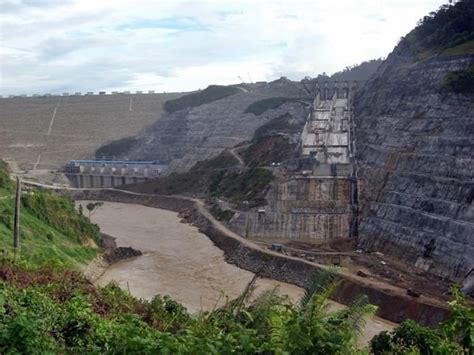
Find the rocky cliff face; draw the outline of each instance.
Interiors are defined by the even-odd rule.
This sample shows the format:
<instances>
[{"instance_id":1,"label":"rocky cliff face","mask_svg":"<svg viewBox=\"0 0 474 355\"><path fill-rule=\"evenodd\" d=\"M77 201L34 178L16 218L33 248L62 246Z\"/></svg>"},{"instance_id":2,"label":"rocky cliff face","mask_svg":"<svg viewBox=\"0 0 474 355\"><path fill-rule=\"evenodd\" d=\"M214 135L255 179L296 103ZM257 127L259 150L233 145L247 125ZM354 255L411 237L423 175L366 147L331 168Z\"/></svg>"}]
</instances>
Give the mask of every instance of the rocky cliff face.
<instances>
[{"instance_id":1,"label":"rocky cliff face","mask_svg":"<svg viewBox=\"0 0 474 355\"><path fill-rule=\"evenodd\" d=\"M474 265L474 93L468 91L462 94L444 91L442 87L443 80L448 72L465 69L474 62L474 55L468 54L457 56L437 56L424 60L419 60L403 47L403 42L393 52L377 73L355 97L354 104L356 141L361 213L359 234L360 242L367 249L376 250L398 257L429 271L456 280L461 279Z\"/></svg>"}]
</instances>

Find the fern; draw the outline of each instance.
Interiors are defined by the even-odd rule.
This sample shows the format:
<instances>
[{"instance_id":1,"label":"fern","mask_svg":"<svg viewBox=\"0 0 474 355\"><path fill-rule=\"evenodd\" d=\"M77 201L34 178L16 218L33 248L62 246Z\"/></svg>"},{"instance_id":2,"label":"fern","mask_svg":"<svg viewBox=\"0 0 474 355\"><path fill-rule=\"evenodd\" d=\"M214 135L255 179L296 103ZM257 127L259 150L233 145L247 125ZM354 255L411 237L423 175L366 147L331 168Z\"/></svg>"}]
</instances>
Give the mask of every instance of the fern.
<instances>
[{"instance_id":1,"label":"fern","mask_svg":"<svg viewBox=\"0 0 474 355\"><path fill-rule=\"evenodd\" d=\"M315 294L323 292L330 285L336 280L338 271L338 267L330 267L315 273L310 283L306 289L304 294L300 300L300 309L304 310L313 298Z\"/></svg>"},{"instance_id":2,"label":"fern","mask_svg":"<svg viewBox=\"0 0 474 355\"><path fill-rule=\"evenodd\" d=\"M368 316L375 314L377 307L369 303L368 297L365 295L363 295L354 300L351 305L347 308L346 322L350 329L354 331L357 334L361 334L366 323L366 320Z\"/></svg>"}]
</instances>

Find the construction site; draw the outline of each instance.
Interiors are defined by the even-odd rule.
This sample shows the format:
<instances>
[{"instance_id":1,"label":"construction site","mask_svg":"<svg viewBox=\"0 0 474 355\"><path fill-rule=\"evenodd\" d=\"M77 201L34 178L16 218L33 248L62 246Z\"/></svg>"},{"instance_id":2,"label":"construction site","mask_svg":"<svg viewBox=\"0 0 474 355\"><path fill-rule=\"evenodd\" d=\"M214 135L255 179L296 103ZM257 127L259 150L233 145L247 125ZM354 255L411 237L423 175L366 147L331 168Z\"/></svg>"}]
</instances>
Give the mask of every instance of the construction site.
<instances>
[{"instance_id":1,"label":"construction site","mask_svg":"<svg viewBox=\"0 0 474 355\"><path fill-rule=\"evenodd\" d=\"M248 200L236 205L232 199L218 199L219 208L230 213L231 218L220 222L225 235L235 233L249 241L257 248L318 265L337 265L361 282L369 282L375 287L396 287L396 294L438 305L441 300L448 299L451 280L384 254L359 245L359 182L356 161L356 143L353 111L354 95L361 83L351 82L326 82L294 83L281 79L271 83L244 84L230 97L172 113L164 113L163 103L183 94L116 94L108 95L21 97L1 99L1 155L10 161L16 173L25 178L67 189L71 187L95 191L99 194L86 197L102 199L114 185L123 188L161 184L161 177L168 174L169 166L178 166L176 162L185 162L178 171L197 163L201 159L211 161L222 151L228 151L239 164L229 169L240 174L258 169L270 172L274 179L262 190L263 203L249 208L242 208ZM293 127L303 127L289 134L286 129L279 131L272 128L271 139L289 139L292 159L260 162L256 168L250 166L248 149L252 149L251 136L261 127L278 123L282 116L298 123ZM290 96L276 107L264 110L256 123L256 114L246 112L251 105L272 100L283 93ZM98 156L98 152L113 151L114 141L124 142L125 148L119 146L116 156ZM214 119L215 125L204 125L200 120ZM214 166L213 170L225 173L229 168ZM173 145L180 141L188 142L175 150ZM128 197L123 201L115 197L113 201L131 203ZM190 179L198 179L191 168ZM169 177L178 182L180 174ZM169 161L159 160L162 156L169 157ZM133 148L128 147L129 139Z\"/></svg>"},{"instance_id":2,"label":"construction site","mask_svg":"<svg viewBox=\"0 0 474 355\"><path fill-rule=\"evenodd\" d=\"M356 235L357 187L355 168L353 162L353 148L351 132L350 95L348 90L340 90L336 85L331 96L326 86L323 94L318 85L315 97L310 107L307 120L300 137L300 168L295 172L287 172L283 182L273 183L266 197L267 205L246 213L245 216L238 216L231 222L241 234L249 238L263 239L282 238L280 239L319 242L328 242L337 238L347 238ZM348 83L343 83L343 88L348 88Z\"/></svg>"}]
</instances>

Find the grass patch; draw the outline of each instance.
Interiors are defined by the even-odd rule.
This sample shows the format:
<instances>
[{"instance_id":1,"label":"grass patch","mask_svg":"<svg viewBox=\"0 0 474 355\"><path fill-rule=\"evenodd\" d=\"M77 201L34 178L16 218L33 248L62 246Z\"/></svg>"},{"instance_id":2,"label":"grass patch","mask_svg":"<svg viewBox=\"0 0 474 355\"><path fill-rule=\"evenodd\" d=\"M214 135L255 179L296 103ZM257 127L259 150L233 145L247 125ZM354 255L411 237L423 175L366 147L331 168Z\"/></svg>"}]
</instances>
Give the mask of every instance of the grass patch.
<instances>
[{"instance_id":1,"label":"grass patch","mask_svg":"<svg viewBox=\"0 0 474 355\"><path fill-rule=\"evenodd\" d=\"M37 210L37 205L33 205L29 202L36 195L22 195L22 205L20 223L20 236L21 258L30 265L36 267L42 267L46 265L56 268L76 268L87 263L93 259L100 249L86 247L82 245L90 238L96 241L100 246L100 236L98 227L91 224L86 217L78 215L74 210L73 202L66 197L60 196L49 196L46 200L50 202L54 199L59 199L51 205L44 205L41 210ZM15 253L12 245L13 235L14 198L0 200L0 216L2 216L0 224L0 248L12 255ZM58 204L62 204L65 208L57 209Z\"/></svg>"},{"instance_id":2,"label":"grass patch","mask_svg":"<svg viewBox=\"0 0 474 355\"><path fill-rule=\"evenodd\" d=\"M101 244L100 232L98 227L90 223L86 217L78 214L75 210L74 203L69 197L57 195L41 190L35 190L22 194L21 198L20 235L20 258L32 268L38 268L46 265L56 268L76 268L87 263L95 257L100 250L96 248L85 247L84 244L92 239L99 245ZM6 165L1 162L0 175L0 196L8 196L0 200L0 248L11 255L15 254L13 244L14 196L15 192L10 180L5 184L1 177L8 173Z\"/></svg>"},{"instance_id":3,"label":"grass patch","mask_svg":"<svg viewBox=\"0 0 474 355\"><path fill-rule=\"evenodd\" d=\"M248 106L244 113L252 113L257 116L258 116L271 109L275 109L288 102L293 102L301 100L296 98L280 97L271 98L260 100L253 103Z\"/></svg>"},{"instance_id":4,"label":"grass patch","mask_svg":"<svg viewBox=\"0 0 474 355\"><path fill-rule=\"evenodd\" d=\"M474 93L474 64L472 64L465 70L454 71L447 73L441 84L443 90L458 93Z\"/></svg>"},{"instance_id":5,"label":"grass patch","mask_svg":"<svg viewBox=\"0 0 474 355\"><path fill-rule=\"evenodd\" d=\"M466 55L470 55L474 54L474 40L471 40L464 43L447 49L443 51L441 55L444 56L451 56Z\"/></svg>"},{"instance_id":6,"label":"grass patch","mask_svg":"<svg viewBox=\"0 0 474 355\"><path fill-rule=\"evenodd\" d=\"M171 113L188 108L196 107L205 104L218 100L222 99L231 95L241 92L239 88L232 86L228 86L210 85L205 89L201 91L183 96L177 99L169 100L165 102L164 108L170 113Z\"/></svg>"},{"instance_id":7,"label":"grass patch","mask_svg":"<svg viewBox=\"0 0 474 355\"><path fill-rule=\"evenodd\" d=\"M222 196L227 198L238 205L242 205L244 201L248 201L247 207L250 207L264 204L264 199L267 185L273 180L273 175L271 171L261 168L253 168L234 172L233 171L227 172L214 176L214 181L211 183L210 190L211 195L217 197Z\"/></svg>"}]
</instances>

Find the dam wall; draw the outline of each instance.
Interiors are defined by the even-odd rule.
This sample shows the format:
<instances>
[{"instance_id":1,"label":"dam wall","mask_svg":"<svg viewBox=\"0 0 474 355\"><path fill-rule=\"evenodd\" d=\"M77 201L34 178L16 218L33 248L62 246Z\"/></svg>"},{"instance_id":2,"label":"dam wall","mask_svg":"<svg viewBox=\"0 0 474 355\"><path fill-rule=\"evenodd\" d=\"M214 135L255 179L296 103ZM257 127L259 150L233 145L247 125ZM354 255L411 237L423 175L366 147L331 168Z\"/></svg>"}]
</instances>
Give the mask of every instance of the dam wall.
<instances>
[{"instance_id":1,"label":"dam wall","mask_svg":"<svg viewBox=\"0 0 474 355\"><path fill-rule=\"evenodd\" d=\"M78 188L109 188L122 185L143 183L150 179L159 177L163 171L167 169L167 164L159 161L141 161L119 160L71 160L65 167L64 171L72 186Z\"/></svg>"},{"instance_id":2,"label":"dam wall","mask_svg":"<svg viewBox=\"0 0 474 355\"><path fill-rule=\"evenodd\" d=\"M230 223L233 229L240 234L248 238L263 239L278 239L320 242L327 242L334 238L349 237L351 214L350 206L351 184L348 179L304 177L297 177L286 182L273 184L266 196L268 204L263 208L254 209L248 213L237 213Z\"/></svg>"},{"instance_id":3,"label":"dam wall","mask_svg":"<svg viewBox=\"0 0 474 355\"><path fill-rule=\"evenodd\" d=\"M91 174L66 174L72 186L78 188L110 188L115 186L119 186L129 184L135 184L142 183L146 182L149 178L141 177L137 176L115 175Z\"/></svg>"}]
</instances>

